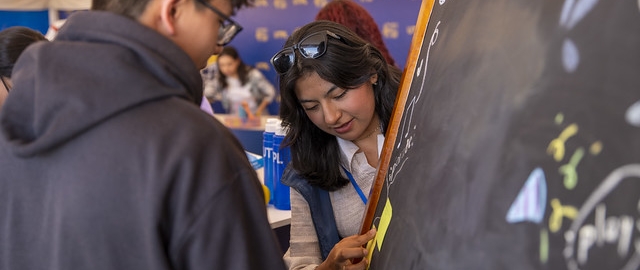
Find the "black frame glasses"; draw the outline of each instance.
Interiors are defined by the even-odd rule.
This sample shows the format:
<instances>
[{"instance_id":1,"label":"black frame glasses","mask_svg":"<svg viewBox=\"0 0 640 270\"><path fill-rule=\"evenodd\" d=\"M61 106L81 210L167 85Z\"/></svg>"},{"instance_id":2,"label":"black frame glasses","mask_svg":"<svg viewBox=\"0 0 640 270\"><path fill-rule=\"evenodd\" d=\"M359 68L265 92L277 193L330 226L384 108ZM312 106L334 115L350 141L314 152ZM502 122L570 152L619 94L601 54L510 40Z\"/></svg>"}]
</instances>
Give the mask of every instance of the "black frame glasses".
<instances>
[{"instance_id":1,"label":"black frame glasses","mask_svg":"<svg viewBox=\"0 0 640 270\"><path fill-rule=\"evenodd\" d=\"M1 80L4 87L8 93L9 93L11 89L9 87L5 81L4 77L2 76L0 76L0 80Z\"/></svg>"},{"instance_id":2,"label":"black frame glasses","mask_svg":"<svg viewBox=\"0 0 640 270\"><path fill-rule=\"evenodd\" d=\"M202 4L209 9L215 13L223 19L223 23L222 21L220 27L218 34L218 39L217 44L220 46L224 46L233 40L233 38L244 28L240 24L233 20L229 17L213 6L205 0L195 0Z\"/></svg>"},{"instance_id":3,"label":"black frame glasses","mask_svg":"<svg viewBox=\"0 0 640 270\"><path fill-rule=\"evenodd\" d=\"M327 39L330 37L340 40L346 43L340 36L328 30L316 32L303 38L297 43L292 46L286 47L275 54L270 61L272 65L278 74L283 74L290 70L295 63L296 57L295 49L299 51L301 56L305 58L310 58L317 59L326 53L327 47Z\"/></svg>"}]
</instances>

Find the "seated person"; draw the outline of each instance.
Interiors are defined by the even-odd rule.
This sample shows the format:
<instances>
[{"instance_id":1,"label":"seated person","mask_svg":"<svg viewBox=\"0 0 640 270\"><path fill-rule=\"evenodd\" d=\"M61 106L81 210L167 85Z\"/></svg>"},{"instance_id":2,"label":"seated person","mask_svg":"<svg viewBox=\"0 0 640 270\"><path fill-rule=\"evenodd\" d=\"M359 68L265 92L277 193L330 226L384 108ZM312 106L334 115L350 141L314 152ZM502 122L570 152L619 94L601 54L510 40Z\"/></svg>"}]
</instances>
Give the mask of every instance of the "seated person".
<instances>
[{"instance_id":1,"label":"seated person","mask_svg":"<svg viewBox=\"0 0 640 270\"><path fill-rule=\"evenodd\" d=\"M227 113L243 116L253 119L263 114L267 105L274 99L275 93L275 89L259 70L244 63L240 57L236 49L230 46L226 46L218 56L216 62L217 71L214 67L215 76L210 75L204 78L205 90L204 88L205 95L211 102L216 101L221 101Z\"/></svg>"}]
</instances>

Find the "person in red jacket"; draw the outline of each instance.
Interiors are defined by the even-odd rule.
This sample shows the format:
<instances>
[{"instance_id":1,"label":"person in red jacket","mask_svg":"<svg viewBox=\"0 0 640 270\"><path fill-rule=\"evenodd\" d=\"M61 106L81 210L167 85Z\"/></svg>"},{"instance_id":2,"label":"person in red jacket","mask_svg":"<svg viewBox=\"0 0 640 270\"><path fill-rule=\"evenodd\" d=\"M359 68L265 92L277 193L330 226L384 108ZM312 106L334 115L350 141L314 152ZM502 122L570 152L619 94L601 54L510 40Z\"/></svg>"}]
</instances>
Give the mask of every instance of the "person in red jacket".
<instances>
[{"instance_id":1,"label":"person in red jacket","mask_svg":"<svg viewBox=\"0 0 640 270\"><path fill-rule=\"evenodd\" d=\"M346 26L362 38L374 45L383 55L388 64L395 66L396 62L391 55L384 42L381 33L377 24L369 12L365 8L354 1L350 0L334 0L327 3L316 15L315 20L329 20Z\"/></svg>"}]
</instances>

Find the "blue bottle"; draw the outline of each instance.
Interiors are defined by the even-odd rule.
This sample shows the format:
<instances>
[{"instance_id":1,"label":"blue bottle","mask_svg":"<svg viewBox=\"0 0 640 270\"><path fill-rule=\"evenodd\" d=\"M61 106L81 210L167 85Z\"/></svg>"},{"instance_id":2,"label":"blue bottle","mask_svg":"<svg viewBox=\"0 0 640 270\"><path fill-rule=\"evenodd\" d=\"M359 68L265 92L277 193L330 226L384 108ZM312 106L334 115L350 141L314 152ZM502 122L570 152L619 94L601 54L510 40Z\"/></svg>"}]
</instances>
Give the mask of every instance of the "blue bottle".
<instances>
[{"instance_id":1,"label":"blue bottle","mask_svg":"<svg viewBox=\"0 0 640 270\"><path fill-rule=\"evenodd\" d=\"M290 201L290 188L280 182L280 180L286 167L290 161L290 149L281 145L286 134L286 130L278 122L278 127L275 133L273 145L274 161L274 207L281 210L291 210Z\"/></svg>"},{"instance_id":2,"label":"blue bottle","mask_svg":"<svg viewBox=\"0 0 640 270\"><path fill-rule=\"evenodd\" d=\"M265 186L269 189L270 193L269 203L273 204L274 187L273 172L274 165L273 158L273 138L275 134L279 120L276 118L267 118L265 126L265 130L263 133L263 161L264 165L263 174L263 179Z\"/></svg>"},{"instance_id":3,"label":"blue bottle","mask_svg":"<svg viewBox=\"0 0 640 270\"><path fill-rule=\"evenodd\" d=\"M241 105L239 105L238 110L238 115L242 123L242 124L246 124L246 123L248 119L248 115L243 106Z\"/></svg>"}]
</instances>

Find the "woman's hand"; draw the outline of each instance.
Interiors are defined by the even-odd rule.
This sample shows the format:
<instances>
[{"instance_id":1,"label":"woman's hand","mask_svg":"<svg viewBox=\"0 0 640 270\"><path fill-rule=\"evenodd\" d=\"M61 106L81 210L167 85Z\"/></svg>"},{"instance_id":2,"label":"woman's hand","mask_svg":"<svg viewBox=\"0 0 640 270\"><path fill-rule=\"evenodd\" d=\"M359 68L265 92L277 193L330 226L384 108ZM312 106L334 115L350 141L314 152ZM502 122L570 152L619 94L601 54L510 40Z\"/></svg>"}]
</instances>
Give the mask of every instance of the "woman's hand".
<instances>
[{"instance_id":1,"label":"woman's hand","mask_svg":"<svg viewBox=\"0 0 640 270\"><path fill-rule=\"evenodd\" d=\"M368 262L365 257L367 254L367 250L363 246L372 239L373 239L376 233L376 229L372 229L365 234L361 235L354 235L343 239L334 246L327 258L323 263L316 268L318 270L365 270ZM351 264L351 259L364 258L359 262L355 264Z\"/></svg>"},{"instance_id":2,"label":"woman's hand","mask_svg":"<svg viewBox=\"0 0 640 270\"><path fill-rule=\"evenodd\" d=\"M242 107L246 114L248 120L255 120L256 118L256 117L252 111L251 111L247 102L245 101L244 100L241 104Z\"/></svg>"}]
</instances>

